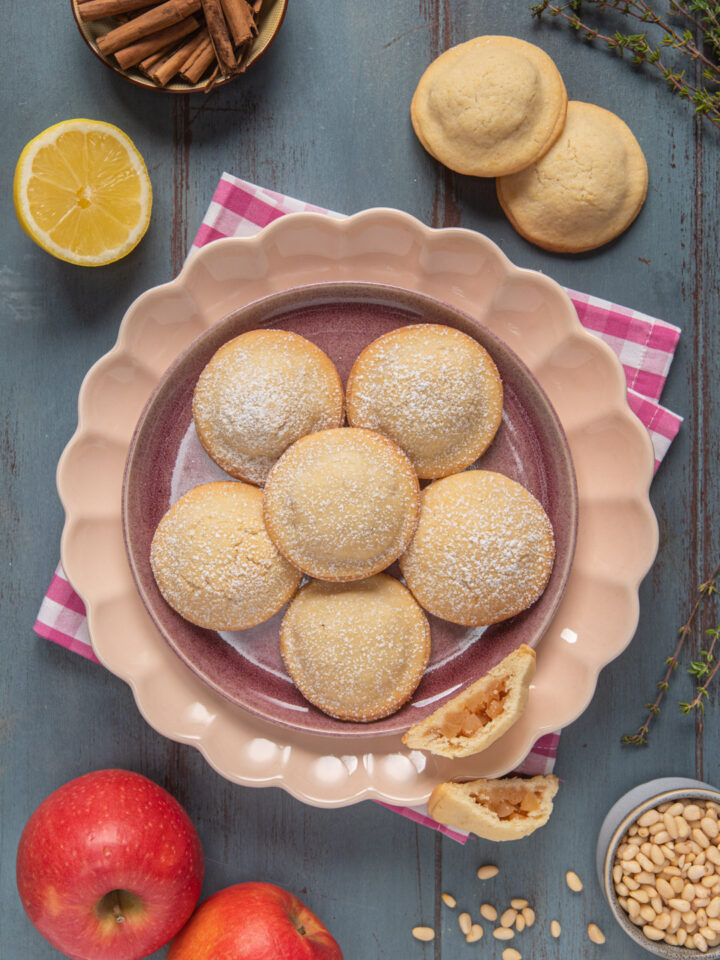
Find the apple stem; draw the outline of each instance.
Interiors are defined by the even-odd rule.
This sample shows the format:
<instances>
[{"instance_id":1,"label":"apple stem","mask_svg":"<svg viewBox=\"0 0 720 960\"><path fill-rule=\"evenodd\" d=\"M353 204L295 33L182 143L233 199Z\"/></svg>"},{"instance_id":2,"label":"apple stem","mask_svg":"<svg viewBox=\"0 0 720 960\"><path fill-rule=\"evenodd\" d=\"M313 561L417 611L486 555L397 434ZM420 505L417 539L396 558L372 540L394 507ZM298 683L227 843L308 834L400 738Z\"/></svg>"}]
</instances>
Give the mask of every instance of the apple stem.
<instances>
[{"instance_id":1,"label":"apple stem","mask_svg":"<svg viewBox=\"0 0 720 960\"><path fill-rule=\"evenodd\" d=\"M122 912L119 896L119 892L115 891L115 902L113 905L113 914L117 923L124 923L126 919Z\"/></svg>"}]
</instances>

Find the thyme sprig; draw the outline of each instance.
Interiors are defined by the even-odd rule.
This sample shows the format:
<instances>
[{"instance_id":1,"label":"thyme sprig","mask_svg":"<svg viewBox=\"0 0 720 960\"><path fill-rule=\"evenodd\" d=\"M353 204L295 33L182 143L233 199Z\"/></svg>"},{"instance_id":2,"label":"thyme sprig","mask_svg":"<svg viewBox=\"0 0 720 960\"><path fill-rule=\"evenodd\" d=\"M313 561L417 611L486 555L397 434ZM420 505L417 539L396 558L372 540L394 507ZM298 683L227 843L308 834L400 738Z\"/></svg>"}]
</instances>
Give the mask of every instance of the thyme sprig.
<instances>
[{"instance_id":1,"label":"thyme sprig","mask_svg":"<svg viewBox=\"0 0 720 960\"><path fill-rule=\"evenodd\" d=\"M720 123L720 0L669 0L670 12L685 21L685 27L676 27L654 9L648 0L542 0L531 7L532 16L540 17L545 13L563 19L587 41L600 41L620 56L629 53L632 64L647 63L660 72L674 94L692 103L696 112L714 123ZM600 13L612 11L660 30L657 42L651 40L647 31L635 33L604 33L582 20L583 6L588 6ZM701 67L701 78L697 81L689 78L685 69L675 70L664 57L670 50L679 53Z\"/></svg>"},{"instance_id":2,"label":"thyme sprig","mask_svg":"<svg viewBox=\"0 0 720 960\"><path fill-rule=\"evenodd\" d=\"M674 651L664 662L667 668L663 677L657 684L658 693L654 702L645 704L648 711L646 719L634 734L624 735L620 741L625 745L641 746L647 744L650 724L661 711L661 704L665 694L669 689L671 676L678 668L679 658L686 641L691 634L694 622L699 609L706 600L719 592L718 581L720 566L719 561L709 579L699 585L689 616L678 632L678 641ZM720 632L720 626L707 632L713 638L708 650L701 651L699 660L692 662L689 671L694 678L704 680L703 686L697 688L695 699L688 703L680 703L681 711L686 714L696 709L704 710L704 700L708 697L707 689L714 678L720 666L720 659L716 663L714 652Z\"/></svg>"}]
</instances>

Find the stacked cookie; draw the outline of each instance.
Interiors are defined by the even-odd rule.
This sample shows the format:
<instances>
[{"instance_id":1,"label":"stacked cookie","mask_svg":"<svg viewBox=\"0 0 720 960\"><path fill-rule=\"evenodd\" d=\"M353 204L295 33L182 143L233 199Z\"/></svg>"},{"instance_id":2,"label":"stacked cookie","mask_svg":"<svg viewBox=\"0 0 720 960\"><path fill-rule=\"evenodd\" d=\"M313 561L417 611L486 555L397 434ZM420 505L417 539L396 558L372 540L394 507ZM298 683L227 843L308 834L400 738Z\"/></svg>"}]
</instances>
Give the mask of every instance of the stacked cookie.
<instances>
[{"instance_id":1,"label":"stacked cookie","mask_svg":"<svg viewBox=\"0 0 720 960\"><path fill-rule=\"evenodd\" d=\"M516 230L528 240L547 250L572 253L594 249L614 239L632 223L645 201L648 183L647 165L642 150L627 125L613 113L592 104L569 100L562 78L552 59L537 46L512 37L482 36L447 50L428 67L419 82L411 104L411 119L417 137L431 155L454 171L467 175L497 178L498 201Z\"/></svg>"},{"instance_id":2,"label":"stacked cookie","mask_svg":"<svg viewBox=\"0 0 720 960\"><path fill-rule=\"evenodd\" d=\"M467 469L491 444L502 420L503 386L493 359L474 339L449 326L423 324L394 330L370 344L356 360L348 378L346 399L333 362L316 346L294 333L256 329L221 346L202 372L194 391L193 414L197 435L210 457L235 479L195 486L170 508L156 529L151 548L151 568L164 599L183 617L207 630L241 630L267 620L290 601L280 629L280 652L289 674L305 698L332 717L357 722L375 721L396 711L411 697L426 669L431 652L427 612L457 624L485 625L509 618L534 603L546 587L554 560L554 532L540 503L523 486L495 472ZM477 750L486 748L523 710L522 682L513 673L504 686L491 677L493 704L487 709L486 687L471 702L458 734L483 729ZM398 559L405 583L383 572ZM432 481L421 493L419 479Z\"/></svg>"}]
</instances>

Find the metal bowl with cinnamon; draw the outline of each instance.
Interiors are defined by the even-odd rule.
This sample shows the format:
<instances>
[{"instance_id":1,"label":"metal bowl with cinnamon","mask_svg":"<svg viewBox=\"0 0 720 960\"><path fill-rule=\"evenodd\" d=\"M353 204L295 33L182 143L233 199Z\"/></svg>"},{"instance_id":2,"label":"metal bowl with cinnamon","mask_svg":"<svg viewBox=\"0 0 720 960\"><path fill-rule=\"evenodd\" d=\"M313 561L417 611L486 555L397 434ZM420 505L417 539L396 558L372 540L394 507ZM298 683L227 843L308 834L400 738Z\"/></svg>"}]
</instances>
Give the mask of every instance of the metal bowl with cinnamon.
<instances>
[{"instance_id":1,"label":"metal bowl with cinnamon","mask_svg":"<svg viewBox=\"0 0 720 960\"><path fill-rule=\"evenodd\" d=\"M278 32L285 15L288 0L71 0L73 14L79 30L90 49L111 69L137 85L175 93L207 91L243 73L262 56Z\"/></svg>"}]
</instances>

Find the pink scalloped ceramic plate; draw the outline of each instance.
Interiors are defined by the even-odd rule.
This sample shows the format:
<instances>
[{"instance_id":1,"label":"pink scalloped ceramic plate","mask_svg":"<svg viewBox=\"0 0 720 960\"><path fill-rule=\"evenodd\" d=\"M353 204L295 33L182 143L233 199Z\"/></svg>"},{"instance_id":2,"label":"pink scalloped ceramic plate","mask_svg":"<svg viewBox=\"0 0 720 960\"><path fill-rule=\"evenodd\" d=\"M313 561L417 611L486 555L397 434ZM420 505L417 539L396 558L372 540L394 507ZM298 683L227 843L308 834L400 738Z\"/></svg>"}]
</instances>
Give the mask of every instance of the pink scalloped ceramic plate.
<instances>
[{"instance_id":1,"label":"pink scalloped ceramic plate","mask_svg":"<svg viewBox=\"0 0 720 960\"><path fill-rule=\"evenodd\" d=\"M175 281L148 291L131 306L123 320L116 346L90 369L80 392L78 428L58 466L58 488L66 513L61 555L65 571L86 604L94 650L104 665L131 685L140 710L154 729L175 740L195 744L219 773L236 782L254 786L279 785L307 803L331 807L373 798L396 804L420 804L438 781L454 778L502 775L519 764L539 736L567 725L583 711L593 695L599 671L629 644L638 622L638 586L654 560L658 530L648 495L654 459L647 432L627 406L624 375L615 356L601 341L583 329L564 290L544 275L514 267L494 243L479 234L459 229L433 230L399 211L377 209L340 220L306 212L283 217L252 238L215 241L194 255ZM175 655L154 625L136 589L125 552L121 514L122 479L129 445L144 406L169 365L202 331L244 305L275 292L312 283L349 281L385 283L428 294L482 322L524 361L545 391L564 428L576 472L579 512L575 556L562 600L538 647L538 667L525 714L509 732L479 756L451 761L404 749L399 736L338 738L280 726L240 709L206 684Z\"/></svg>"}]
</instances>

